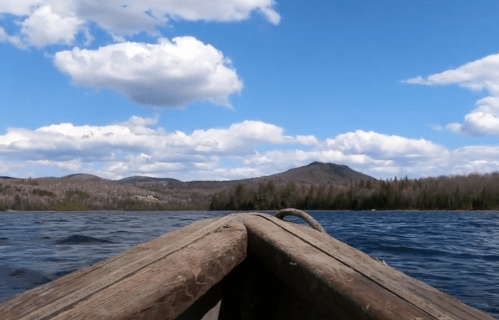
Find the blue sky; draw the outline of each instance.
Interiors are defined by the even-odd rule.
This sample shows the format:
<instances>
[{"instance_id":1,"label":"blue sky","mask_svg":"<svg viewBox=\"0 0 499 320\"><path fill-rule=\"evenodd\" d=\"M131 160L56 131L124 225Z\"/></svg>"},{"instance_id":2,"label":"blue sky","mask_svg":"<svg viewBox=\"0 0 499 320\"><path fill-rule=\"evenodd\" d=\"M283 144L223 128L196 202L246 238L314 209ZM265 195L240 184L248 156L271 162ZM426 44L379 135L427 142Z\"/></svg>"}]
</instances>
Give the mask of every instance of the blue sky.
<instances>
[{"instance_id":1,"label":"blue sky","mask_svg":"<svg viewBox=\"0 0 499 320\"><path fill-rule=\"evenodd\" d=\"M166 0L109 0L3 0L0 4L0 174L19 177L61 176L72 173L83 172L114 179L135 175L177 178L184 181L238 179L271 174L316 161L343 164L377 178L408 176L412 178L499 171L499 19L499 2L489 1L316 1L229 0L194 1Z\"/></svg>"}]
</instances>

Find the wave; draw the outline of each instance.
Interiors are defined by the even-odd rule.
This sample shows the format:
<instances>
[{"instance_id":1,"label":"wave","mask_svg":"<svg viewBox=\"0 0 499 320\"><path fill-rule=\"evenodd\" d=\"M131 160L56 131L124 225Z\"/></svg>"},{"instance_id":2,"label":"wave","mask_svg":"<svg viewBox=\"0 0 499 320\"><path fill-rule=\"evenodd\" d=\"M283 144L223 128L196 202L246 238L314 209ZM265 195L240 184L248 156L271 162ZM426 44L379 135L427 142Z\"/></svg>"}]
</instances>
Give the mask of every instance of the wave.
<instances>
[{"instance_id":1,"label":"wave","mask_svg":"<svg viewBox=\"0 0 499 320\"><path fill-rule=\"evenodd\" d=\"M77 245L93 243L115 243L113 242L108 240L96 238L90 236L80 235L76 234L78 235L73 235L63 239L55 241L55 244L64 245Z\"/></svg>"}]
</instances>

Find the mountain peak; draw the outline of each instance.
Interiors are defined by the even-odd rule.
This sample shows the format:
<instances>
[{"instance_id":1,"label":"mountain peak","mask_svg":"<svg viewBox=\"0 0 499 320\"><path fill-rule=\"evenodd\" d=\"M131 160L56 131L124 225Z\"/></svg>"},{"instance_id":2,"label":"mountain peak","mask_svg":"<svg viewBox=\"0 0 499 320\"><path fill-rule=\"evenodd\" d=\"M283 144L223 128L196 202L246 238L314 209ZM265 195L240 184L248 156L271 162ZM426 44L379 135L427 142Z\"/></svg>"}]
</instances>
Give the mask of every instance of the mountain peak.
<instances>
[{"instance_id":1,"label":"mountain peak","mask_svg":"<svg viewBox=\"0 0 499 320\"><path fill-rule=\"evenodd\" d=\"M264 177L254 178L256 180L274 179L278 184L285 184L289 182L312 184L317 184L321 185L326 184L343 183L347 183L351 181L368 180L376 180L375 178L349 168L348 166L331 163L324 163L315 161L307 165L296 168L280 173Z\"/></svg>"},{"instance_id":2,"label":"mountain peak","mask_svg":"<svg viewBox=\"0 0 499 320\"><path fill-rule=\"evenodd\" d=\"M321 162L315 161L306 166L321 165L326 164Z\"/></svg>"},{"instance_id":3,"label":"mountain peak","mask_svg":"<svg viewBox=\"0 0 499 320\"><path fill-rule=\"evenodd\" d=\"M317 161L315 161L306 166L304 167L315 166L327 166L338 167L349 168L348 166L337 164L329 162L325 163Z\"/></svg>"},{"instance_id":4,"label":"mountain peak","mask_svg":"<svg viewBox=\"0 0 499 320\"><path fill-rule=\"evenodd\" d=\"M60 179L66 179L83 180L105 180L100 177L90 174L80 173L76 173L78 174L72 174L61 177Z\"/></svg>"}]
</instances>

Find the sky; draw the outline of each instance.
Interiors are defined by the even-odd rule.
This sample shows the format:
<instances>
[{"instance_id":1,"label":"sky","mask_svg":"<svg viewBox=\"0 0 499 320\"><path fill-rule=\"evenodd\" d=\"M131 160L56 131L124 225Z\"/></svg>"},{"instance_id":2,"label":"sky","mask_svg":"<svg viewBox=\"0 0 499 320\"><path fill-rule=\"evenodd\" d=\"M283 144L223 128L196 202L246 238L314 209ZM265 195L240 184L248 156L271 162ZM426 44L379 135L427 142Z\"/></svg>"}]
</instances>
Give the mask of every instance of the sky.
<instances>
[{"instance_id":1,"label":"sky","mask_svg":"<svg viewBox=\"0 0 499 320\"><path fill-rule=\"evenodd\" d=\"M407 176L411 179L432 176L499 172L499 2L492 0L473 1L331 0L302 1L289 0L0 0L0 175L29 178L85 173L115 180L131 176L169 177L184 181L241 179L273 174L317 161L341 164L379 179Z\"/></svg>"}]
</instances>

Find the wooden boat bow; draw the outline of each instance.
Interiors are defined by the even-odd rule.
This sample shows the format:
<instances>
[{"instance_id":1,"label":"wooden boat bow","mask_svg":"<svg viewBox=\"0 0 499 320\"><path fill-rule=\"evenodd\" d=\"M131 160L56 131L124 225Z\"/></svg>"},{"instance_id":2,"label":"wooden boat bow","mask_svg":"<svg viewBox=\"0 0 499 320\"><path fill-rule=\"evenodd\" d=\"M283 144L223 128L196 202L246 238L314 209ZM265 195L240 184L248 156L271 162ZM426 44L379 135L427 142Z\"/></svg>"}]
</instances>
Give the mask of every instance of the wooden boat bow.
<instances>
[{"instance_id":1,"label":"wooden boat bow","mask_svg":"<svg viewBox=\"0 0 499 320\"><path fill-rule=\"evenodd\" d=\"M17 296L0 305L0 319L199 319L372 319L395 320L404 319L419 320L428 319L457 320L494 319L489 316L458 301L422 282L416 280L321 232L302 225L290 223L266 214L256 213L242 213L229 215L217 220L213 219L202 220L133 248L116 256L63 277Z\"/></svg>"}]
</instances>

